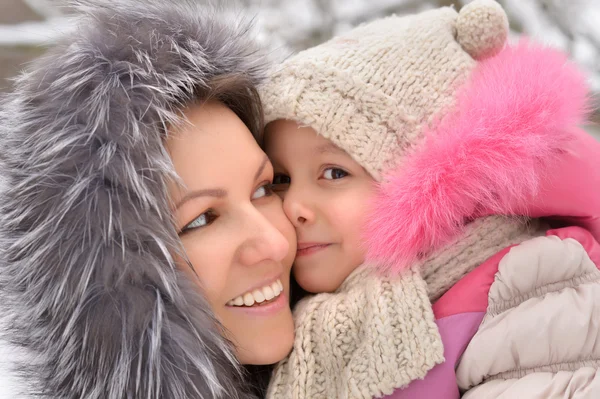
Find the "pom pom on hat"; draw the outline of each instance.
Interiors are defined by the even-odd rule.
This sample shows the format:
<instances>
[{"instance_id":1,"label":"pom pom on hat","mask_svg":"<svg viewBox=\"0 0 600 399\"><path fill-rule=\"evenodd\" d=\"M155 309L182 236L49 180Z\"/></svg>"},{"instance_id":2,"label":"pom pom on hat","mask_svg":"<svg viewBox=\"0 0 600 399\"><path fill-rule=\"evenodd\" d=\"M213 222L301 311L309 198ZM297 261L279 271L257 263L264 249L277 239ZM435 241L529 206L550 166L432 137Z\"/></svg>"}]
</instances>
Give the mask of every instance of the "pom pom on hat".
<instances>
[{"instance_id":1,"label":"pom pom on hat","mask_svg":"<svg viewBox=\"0 0 600 399\"><path fill-rule=\"evenodd\" d=\"M467 53L477 60L492 56L498 53L503 48L507 38L509 30L509 25L507 16L503 9L496 1L490 0L477 0L465 5L460 11L456 23L456 40Z\"/></svg>"}]
</instances>

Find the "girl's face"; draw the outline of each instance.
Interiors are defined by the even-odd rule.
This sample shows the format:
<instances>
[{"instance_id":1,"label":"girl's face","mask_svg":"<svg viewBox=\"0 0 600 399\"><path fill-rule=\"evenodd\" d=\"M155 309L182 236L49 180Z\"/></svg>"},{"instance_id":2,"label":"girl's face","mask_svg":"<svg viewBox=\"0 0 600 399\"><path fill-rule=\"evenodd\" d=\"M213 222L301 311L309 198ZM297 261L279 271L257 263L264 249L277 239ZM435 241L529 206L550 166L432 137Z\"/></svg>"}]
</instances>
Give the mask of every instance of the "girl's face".
<instances>
[{"instance_id":1,"label":"girl's face","mask_svg":"<svg viewBox=\"0 0 600 399\"><path fill-rule=\"evenodd\" d=\"M274 188L284 201L284 211L296 229L298 250L293 270L295 278L301 287L310 292L331 292L337 289L352 272L364 262L365 253L361 238L369 201L374 195L374 180L364 169L345 152L318 134L311 127L301 127L294 121L278 120L269 124L265 132L265 149L275 168Z\"/></svg>"},{"instance_id":2,"label":"girl's face","mask_svg":"<svg viewBox=\"0 0 600 399\"><path fill-rule=\"evenodd\" d=\"M190 122L171 134L166 144L176 171L183 183L183 187L172 184L171 194L175 209L175 217L184 249L202 288L217 317L227 331L227 337L234 343L238 360L244 364L272 364L284 358L291 349L294 333L292 316L288 301L290 271L296 249L296 239L294 229L283 212L281 199L271 191L273 168L265 154L259 147L243 122L229 109L220 103L210 102L187 109L185 115ZM181 268L189 267L182 261Z\"/></svg>"}]
</instances>

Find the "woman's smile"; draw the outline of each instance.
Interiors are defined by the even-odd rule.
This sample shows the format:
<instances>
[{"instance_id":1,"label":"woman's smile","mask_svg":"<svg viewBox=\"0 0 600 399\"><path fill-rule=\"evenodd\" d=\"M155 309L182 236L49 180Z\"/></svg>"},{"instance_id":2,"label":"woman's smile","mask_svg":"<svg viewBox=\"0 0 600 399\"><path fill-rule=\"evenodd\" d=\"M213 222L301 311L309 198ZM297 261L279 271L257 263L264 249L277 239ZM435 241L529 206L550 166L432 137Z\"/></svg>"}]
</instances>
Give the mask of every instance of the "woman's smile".
<instances>
[{"instance_id":1,"label":"woman's smile","mask_svg":"<svg viewBox=\"0 0 600 399\"><path fill-rule=\"evenodd\" d=\"M280 290L281 282L277 282L273 284L273 291L277 290L277 295L268 300L263 298L261 302L256 302L256 291L251 294L249 293L244 295L244 304L240 305L228 304L226 308L234 312L242 312L252 316L271 316L285 309L289 309L288 302L288 295L282 290ZM246 305L246 303L251 303L251 305Z\"/></svg>"},{"instance_id":2,"label":"woman's smile","mask_svg":"<svg viewBox=\"0 0 600 399\"><path fill-rule=\"evenodd\" d=\"M283 291L283 285L279 277L276 279L264 284L260 284L255 288L250 289L238 296L228 302L227 305L230 306L243 307L241 306L249 307L265 303L270 301L279 296Z\"/></svg>"}]
</instances>

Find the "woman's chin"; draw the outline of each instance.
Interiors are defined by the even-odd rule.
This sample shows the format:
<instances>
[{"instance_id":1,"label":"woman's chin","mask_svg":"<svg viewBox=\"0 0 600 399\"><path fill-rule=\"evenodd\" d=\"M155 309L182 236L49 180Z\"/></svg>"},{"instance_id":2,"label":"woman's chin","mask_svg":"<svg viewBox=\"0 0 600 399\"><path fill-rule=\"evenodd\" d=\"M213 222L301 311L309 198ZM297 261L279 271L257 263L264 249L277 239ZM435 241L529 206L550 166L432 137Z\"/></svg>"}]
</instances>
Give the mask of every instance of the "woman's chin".
<instances>
[{"instance_id":1,"label":"woman's chin","mask_svg":"<svg viewBox=\"0 0 600 399\"><path fill-rule=\"evenodd\" d=\"M271 347L268 351L264 351L261 353L256 352L254 353L238 353L240 363L247 365L270 365L275 364L279 362L284 359L291 352L292 348L292 342L288 345L282 345L277 348Z\"/></svg>"},{"instance_id":2,"label":"woman's chin","mask_svg":"<svg viewBox=\"0 0 600 399\"><path fill-rule=\"evenodd\" d=\"M251 344L244 349L243 340L238 340L236 354L240 363L248 365L267 365L277 363L285 358L292 350L294 338L294 330L292 317L290 311L288 320L282 320L278 323L277 328L267 328L259 335L246 340L247 343Z\"/></svg>"}]
</instances>

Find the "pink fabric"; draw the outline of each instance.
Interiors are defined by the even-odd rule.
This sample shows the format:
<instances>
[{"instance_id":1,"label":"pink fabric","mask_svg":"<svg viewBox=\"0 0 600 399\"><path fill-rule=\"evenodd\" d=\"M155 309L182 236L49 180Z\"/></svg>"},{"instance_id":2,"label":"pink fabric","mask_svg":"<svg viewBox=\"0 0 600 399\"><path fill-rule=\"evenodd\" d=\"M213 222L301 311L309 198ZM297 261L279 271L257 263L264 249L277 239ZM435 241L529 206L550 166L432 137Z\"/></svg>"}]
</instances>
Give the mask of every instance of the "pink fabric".
<instances>
[{"instance_id":1,"label":"pink fabric","mask_svg":"<svg viewBox=\"0 0 600 399\"><path fill-rule=\"evenodd\" d=\"M391 395L383 397L387 399L406 399L423 398L448 399L458 399L460 395L456 379L455 368L466 347L476 332L486 312L471 312L451 316L436 320L444 346L444 352L445 362L436 366L426 375L425 379L413 381L407 388L394 391Z\"/></svg>"},{"instance_id":2,"label":"pink fabric","mask_svg":"<svg viewBox=\"0 0 600 399\"><path fill-rule=\"evenodd\" d=\"M548 236L554 235L562 239L572 238L580 242L588 254L593 263L600 269L600 245L597 239L590 232L583 228L575 226L571 226L565 228L555 229L547 231Z\"/></svg>"},{"instance_id":3,"label":"pink fabric","mask_svg":"<svg viewBox=\"0 0 600 399\"><path fill-rule=\"evenodd\" d=\"M488 293L491 286L494 281L494 277L498 270L499 261L510 251L510 248L506 248L490 258L459 281L442 296L438 301L433 304L433 309L436 319L440 319L461 313L472 312L486 312L488 305Z\"/></svg>"},{"instance_id":4,"label":"pink fabric","mask_svg":"<svg viewBox=\"0 0 600 399\"><path fill-rule=\"evenodd\" d=\"M577 129L573 131L575 138L561 155L560 166L554 170L552 175L542 182L539 195L527 203L525 207L520 209L520 213L536 217L556 217L569 224L576 224L590 231L596 240L600 241L600 143L584 131Z\"/></svg>"},{"instance_id":5,"label":"pink fabric","mask_svg":"<svg viewBox=\"0 0 600 399\"><path fill-rule=\"evenodd\" d=\"M587 106L587 89L584 76L561 52L522 41L479 63L471 75L469 82L458 90L455 110L440 120L432 131L425 131L423 140L380 185L365 232L367 259L384 268L396 271L413 263L422 254L426 254L449 242L460 233L465 220L484 214L513 214L519 210L532 210L528 201L539 198L542 187L551 202L550 191L566 182L550 178L558 173L557 164L566 169L564 157L581 157L583 164L590 164L587 154L579 153L582 147L573 148L568 145L577 136L573 128L584 121ZM574 188L580 188L588 179L581 173L578 177L582 183ZM565 197L579 195L578 191L565 191Z\"/></svg>"}]
</instances>

